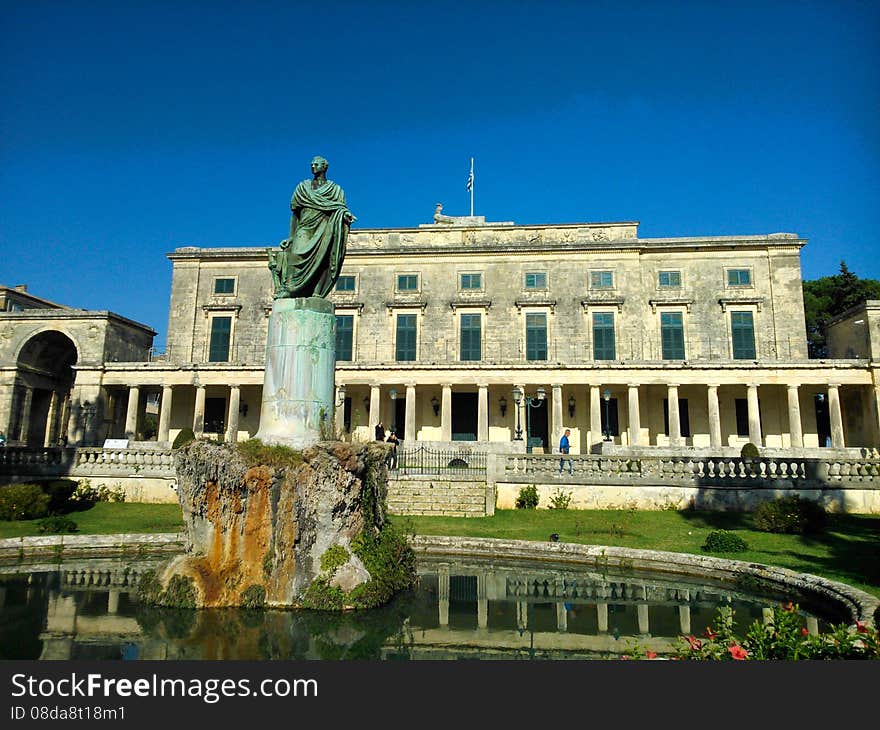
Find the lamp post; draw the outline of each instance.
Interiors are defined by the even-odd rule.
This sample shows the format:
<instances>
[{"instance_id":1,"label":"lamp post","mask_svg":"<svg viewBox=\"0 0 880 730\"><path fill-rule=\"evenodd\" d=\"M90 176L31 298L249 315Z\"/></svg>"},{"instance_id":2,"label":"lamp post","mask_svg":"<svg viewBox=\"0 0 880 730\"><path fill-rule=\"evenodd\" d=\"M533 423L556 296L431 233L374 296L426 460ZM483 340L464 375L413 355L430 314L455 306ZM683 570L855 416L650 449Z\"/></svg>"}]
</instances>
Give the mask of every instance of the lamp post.
<instances>
[{"instance_id":1,"label":"lamp post","mask_svg":"<svg viewBox=\"0 0 880 730\"><path fill-rule=\"evenodd\" d=\"M542 387L538 387L535 396L526 396L521 388L514 388L512 395L514 402L517 407L517 424L515 440L522 440L522 431L520 423L519 407L524 401L526 408L526 452L531 453L532 447L530 441L530 415L529 408L539 408L546 399L546 390Z\"/></svg>"},{"instance_id":2,"label":"lamp post","mask_svg":"<svg viewBox=\"0 0 880 730\"><path fill-rule=\"evenodd\" d=\"M603 397L605 413L605 426L603 430L603 441L611 441L610 429L609 406L611 394L610 390L606 389L603 393Z\"/></svg>"}]
</instances>

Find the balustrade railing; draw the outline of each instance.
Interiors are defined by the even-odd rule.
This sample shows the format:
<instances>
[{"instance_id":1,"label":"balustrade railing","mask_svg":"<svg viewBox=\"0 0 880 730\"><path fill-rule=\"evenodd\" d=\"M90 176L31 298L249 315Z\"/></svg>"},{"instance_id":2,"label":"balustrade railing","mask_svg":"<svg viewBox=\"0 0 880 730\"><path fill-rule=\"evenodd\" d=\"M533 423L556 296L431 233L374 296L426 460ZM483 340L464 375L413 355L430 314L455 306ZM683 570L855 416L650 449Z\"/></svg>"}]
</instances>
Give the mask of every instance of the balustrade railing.
<instances>
[{"instance_id":1,"label":"balustrade railing","mask_svg":"<svg viewBox=\"0 0 880 730\"><path fill-rule=\"evenodd\" d=\"M173 452L169 450L155 449L57 448L4 447L0 451L0 474L20 476L59 476L63 475L87 477L92 476L174 476Z\"/></svg>"}]
</instances>

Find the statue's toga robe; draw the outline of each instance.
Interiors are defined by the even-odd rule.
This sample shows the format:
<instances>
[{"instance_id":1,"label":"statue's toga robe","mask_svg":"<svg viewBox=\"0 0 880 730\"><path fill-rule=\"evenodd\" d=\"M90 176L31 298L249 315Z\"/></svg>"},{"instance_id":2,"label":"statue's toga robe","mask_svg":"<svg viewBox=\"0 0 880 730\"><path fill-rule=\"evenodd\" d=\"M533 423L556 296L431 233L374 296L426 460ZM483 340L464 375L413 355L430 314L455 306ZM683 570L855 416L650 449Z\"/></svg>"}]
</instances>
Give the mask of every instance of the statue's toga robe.
<instances>
[{"instance_id":1,"label":"statue's toga robe","mask_svg":"<svg viewBox=\"0 0 880 730\"><path fill-rule=\"evenodd\" d=\"M314 189L311 180L305 180L296 187L291 202L291 209L295 225L289 244L281 257L280 280L292 297L326 297L337 280L344 258L349 225L342 220L348 211L343 190L339 185L329 180Z\"/></svg>"}]
</instances>

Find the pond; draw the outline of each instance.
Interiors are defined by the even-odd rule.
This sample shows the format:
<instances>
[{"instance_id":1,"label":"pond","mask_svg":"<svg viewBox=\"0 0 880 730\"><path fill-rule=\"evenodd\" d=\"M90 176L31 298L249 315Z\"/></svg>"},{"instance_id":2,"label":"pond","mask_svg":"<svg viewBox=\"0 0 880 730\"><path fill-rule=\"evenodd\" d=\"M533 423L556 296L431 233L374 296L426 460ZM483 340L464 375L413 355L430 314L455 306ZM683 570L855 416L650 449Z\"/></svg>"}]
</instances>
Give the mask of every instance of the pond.
<instances>
[{"instance_id":1,"label":"pond","mask_svg":"<svg viewBox=\"0 0 880 730\"><path fill-rule=\"evenodd\" d=\"M772 606L791 600L799 603L804 625L812 633L847 619L793 595L748 592L739 586L654 573L599 571L565 563L421 557L418 586L379 610L338 614L281 610L252 611L233 609L195 611L144 606L137 602L136 587L141 575L161 561L101 559L0 567L0 659L79 659L83 660L190 659L589 659L617 657L637 647L669 655L680 635L701 635L712 622L719 606L732 606L740 634L755 620L765 620Z\"/></svg>"}]
</instances>

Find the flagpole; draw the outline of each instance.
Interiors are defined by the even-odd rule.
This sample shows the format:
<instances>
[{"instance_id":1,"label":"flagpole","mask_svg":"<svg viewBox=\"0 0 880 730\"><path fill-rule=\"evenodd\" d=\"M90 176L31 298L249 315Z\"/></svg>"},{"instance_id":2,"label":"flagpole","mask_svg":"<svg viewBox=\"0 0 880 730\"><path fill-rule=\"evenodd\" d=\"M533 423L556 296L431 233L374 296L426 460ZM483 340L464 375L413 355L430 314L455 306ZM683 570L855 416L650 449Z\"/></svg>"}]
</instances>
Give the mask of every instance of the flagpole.
<instances>
[{"instance_id":1,"label":"flagpole","mask_svg":"<svg viewBox=\"0 0 880 730\"><path fill-rule=\"evenodd\" d=\"M474 177L473 173L474 169L474 159L472 156L471 160L471 164L470 177L471 182L470 191L470 216L473 217L474 215Z\"/></svg>"}]
</instances>

